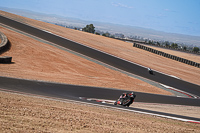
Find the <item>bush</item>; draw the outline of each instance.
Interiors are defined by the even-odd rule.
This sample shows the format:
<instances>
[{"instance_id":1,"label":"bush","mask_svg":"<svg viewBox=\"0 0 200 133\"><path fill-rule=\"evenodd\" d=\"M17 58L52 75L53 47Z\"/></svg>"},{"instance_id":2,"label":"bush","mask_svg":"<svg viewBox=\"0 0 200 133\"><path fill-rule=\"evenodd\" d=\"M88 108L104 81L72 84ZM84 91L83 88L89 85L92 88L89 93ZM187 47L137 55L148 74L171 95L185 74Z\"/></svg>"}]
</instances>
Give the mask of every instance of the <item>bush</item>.
<instances>
[{"instance_id":1,"label":"bush","mask_svg":"<svg viewBox=\"0 0 200 133\"><path fill-rule=\"evenodd\" d=\"M87 26L83 28L82 31L88 32L91 33L95 33L95 26L94 28L93 24L89 24L91 25L85 25Z\"/></svg>"},{"instance_id":2,"label":"bush","mask_svg":"<svg viewBox=\"0 0 200 133\"><path fill-rule=\"evenodd\" d=\"M199 48L198 47L194 47L193 50L193 52L199 52Z\"/></svg>"}]
</instances>

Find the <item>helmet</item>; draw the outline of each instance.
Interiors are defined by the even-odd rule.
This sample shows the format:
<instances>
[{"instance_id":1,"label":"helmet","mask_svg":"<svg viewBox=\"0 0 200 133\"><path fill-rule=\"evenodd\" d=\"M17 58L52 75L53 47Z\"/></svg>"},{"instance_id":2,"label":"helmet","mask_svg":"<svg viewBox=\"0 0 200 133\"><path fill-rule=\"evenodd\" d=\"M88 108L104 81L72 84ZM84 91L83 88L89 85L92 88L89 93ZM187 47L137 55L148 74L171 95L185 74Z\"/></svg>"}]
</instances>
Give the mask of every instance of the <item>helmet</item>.
<instances>
[{"instance_id":1,"label":"helmet","mask_svg":"<svg viewBox=\"0 0 200 133\"><path fill-rule=\"evenodd\" d=\"M134 96L132 97L136 97L136 94L133 92L129 93Z\"/></svg>"}]
</instances>

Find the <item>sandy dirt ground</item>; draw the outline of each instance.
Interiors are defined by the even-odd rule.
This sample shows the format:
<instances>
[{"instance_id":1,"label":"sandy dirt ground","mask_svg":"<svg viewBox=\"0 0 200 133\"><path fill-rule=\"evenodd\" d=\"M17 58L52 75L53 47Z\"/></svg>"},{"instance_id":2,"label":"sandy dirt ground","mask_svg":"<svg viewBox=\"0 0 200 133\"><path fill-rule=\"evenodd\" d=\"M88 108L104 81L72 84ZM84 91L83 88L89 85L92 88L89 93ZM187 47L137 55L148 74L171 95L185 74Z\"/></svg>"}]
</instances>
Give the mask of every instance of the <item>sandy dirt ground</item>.
<instances>
[{"instance_id":1,"label":"sandy dirt ground","mask_svg":"<svg viewBox=\"0 0 200 133\"><path fill-rule=\"evenodd\" d=\"M88 105L82 105L74 103L64 102L51 100L25 96L16 94L12 94L3 92L0 92L0 132L58 132L92 132L142 132L142 133L149 132L161 132L163 133L174 132L178 133L193 132L195 133L200 132L200 124L188 123L169 119L135 113L120 111L112 110L114 109L96 107Z\"/></svg>"},{"instance_id":2,"label":"sandy dirt ground","mask_svg":"<svg viewBox=\"0 0 200 133\"><path fill-rule=\"evenodd\" d=\"M120 111L116 111L106 108L94 107L86 105L74 104L69 103L17 95L0 92L0 132L64 132L68 131L79 132L155 132L200 132L200 128L199 124L180 122L178 121L134 113ZM48 45L37 41L31 38L4 28L0 26L0 31L6 35L11 43L11 49L0 56L13 56L13 64L0 64L0 76L16 77L30 79L41 80L74 84L124 89L159 94L171 95L171 93L165 91L150 85L137 79L128 76L119 72L109 69L77 56ZM193 67L158 56L133 47L132 44L83 32L72 30L33 20L15 16L16 19L25 23L31 23L35 26L40 27L70 39L101 50L137 63L181 78L194 83L199 84L200 72L198 68ZM199 108L191 107L169 106L153 105L137 103L136 102L135 107L160 111L167 110L165 112L185 114L190 114L195 117L199 117L198 113ZM5 14L1 10L0 14ZM11 17L14 15L6 14Z\"/></svg>"},{"instance_id":3,"label":"sandy dirt ground","mask_svg":"<svg viewBox=\"0 0 200 133\"><path fill-rule=\"evenodd\" d=\"M200 69L189 65L172 60L152 53L133 47L131 43L121 41L109 38L80 31L74 30L51 24L49 24L42 22L23 17L10 14L0 11L0 14L10 16L8 17L13 18L19 21L45 30L67 38L95 48L100 50L125 59L142 65L165 73L170 75L174 75L184 80L200 85L200 77L199 72L200 74ZM191 54L186 53L182 53L182 55L179 54L179 56L187 57L192 60L194 60L191 58L195 58L194 61L199 62L200 62L200 56L191 56ZM174 55L178 54L179 53L174 53Z\"/></svg>"}]
</instances>

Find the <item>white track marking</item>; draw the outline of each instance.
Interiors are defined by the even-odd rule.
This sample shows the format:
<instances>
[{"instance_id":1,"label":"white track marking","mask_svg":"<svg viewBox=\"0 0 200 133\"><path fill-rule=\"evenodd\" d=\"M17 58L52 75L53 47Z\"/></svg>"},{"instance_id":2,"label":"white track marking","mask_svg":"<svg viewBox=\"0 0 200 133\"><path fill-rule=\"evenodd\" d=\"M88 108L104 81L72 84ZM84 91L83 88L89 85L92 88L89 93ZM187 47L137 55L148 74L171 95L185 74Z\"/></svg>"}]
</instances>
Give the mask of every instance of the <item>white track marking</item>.
<instances>
[{"instance_id":1,"label":"white track marking","mask_svg":"<svg viewBox=\"0 0 200 133\"><path fill-rule=\"evenodd\" d=\"M52 32L46 30L42 30L42 31L52 34Z\"/></svg>"},{"instance_id":2,"label":"white track marking","mask_svg":"<svg viewBox=\"0 0 200 133\"><path fill-rule=\"evenodd\" d=\"M176 120L187 122L190 122L200 124L200 121L196 121L188 119L181 118L170 116L164 115L153 113L145 112L143 111L131 110L124 108L110 107L108 108L112 108L125 111L133 112L143 114L151 115L165 118ZM93 100L96 101L103 103L106 103L106 101L110 101L110 102L114 103L115 101L103 99L99 99L91 98L87 99L87 98L80 97L78 98L83 99L91 101ZM102 105L97 105L100 106L104 106ZM95 103L94 105L96 105Z\"/></svg>"},{"instance_id":3,"label":"white track marking","mask_svg":"<svg viewBox=\"0 0 200 133\"><path fill-rule=\"evenodd\" d=\"M184 91L177 89L174 88L160 83L160 85L164 87L175 91L183 94L193 98L200 98L197 96Z\"/></svg>"}]
</instances>

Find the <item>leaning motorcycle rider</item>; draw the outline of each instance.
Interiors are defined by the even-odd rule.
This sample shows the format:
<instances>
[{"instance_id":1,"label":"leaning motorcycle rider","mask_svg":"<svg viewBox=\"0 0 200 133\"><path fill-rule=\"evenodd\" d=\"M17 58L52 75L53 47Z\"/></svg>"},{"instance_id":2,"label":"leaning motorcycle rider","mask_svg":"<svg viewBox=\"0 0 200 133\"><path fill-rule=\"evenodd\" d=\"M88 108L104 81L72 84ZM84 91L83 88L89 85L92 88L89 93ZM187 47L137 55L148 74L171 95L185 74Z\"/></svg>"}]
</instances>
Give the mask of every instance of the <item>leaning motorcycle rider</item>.
<instances>
[{"instance_id":1,"label":"leaning motorcycle rider","mask_svg":"<svg viewBox=\"0 0 200 133\"><path fill-rule=\"evenodd\" d=\"M147 69L149 73L149 74L153 74L153 72L151 68L147 68Z\"/></svg>"},{"instance_id":2,"label":"leaning motorcycle rider","mask_svg":"<svg viewBox=\"0 0 200 133\"><path fill-rule=\"evenodd\" d=\"M132 97L133 101L131 102L133 102L136 96L134 92L130 92L132 93L124 93L121 95L120 96L118 100L114 103L114 105L118 105L116 104L122 105L122 101L128 97Z\"/></svg>"}]
</instances>

